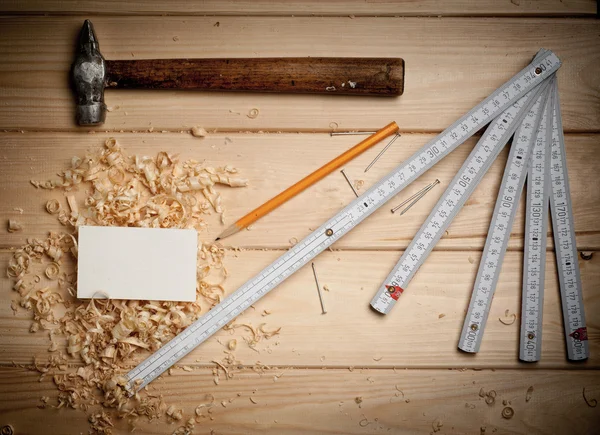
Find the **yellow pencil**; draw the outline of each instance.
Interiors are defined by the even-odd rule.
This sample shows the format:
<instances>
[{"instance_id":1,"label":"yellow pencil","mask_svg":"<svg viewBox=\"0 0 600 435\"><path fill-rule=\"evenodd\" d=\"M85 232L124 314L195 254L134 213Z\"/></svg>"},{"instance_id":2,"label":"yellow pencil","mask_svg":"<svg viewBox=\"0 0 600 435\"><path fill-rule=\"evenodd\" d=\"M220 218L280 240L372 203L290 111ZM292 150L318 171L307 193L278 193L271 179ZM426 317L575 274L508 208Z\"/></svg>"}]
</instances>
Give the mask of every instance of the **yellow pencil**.
<instances>
[{"instance_id":1,"label":"yellow pencil","mask_svg":"<svg viewBox=\"0 0 600 435\"><path fill-rule=\"evenodd\" d=\"M245 228L270 212L296 195L334 171L379 142L383 139L396 133L399 129L398 125L394 121L380 130L365 139L355 146L334 159L301 180L257 208L238 220L219 235L215 240L219 240L234 234Z\"/></svg>"}]
</instances>

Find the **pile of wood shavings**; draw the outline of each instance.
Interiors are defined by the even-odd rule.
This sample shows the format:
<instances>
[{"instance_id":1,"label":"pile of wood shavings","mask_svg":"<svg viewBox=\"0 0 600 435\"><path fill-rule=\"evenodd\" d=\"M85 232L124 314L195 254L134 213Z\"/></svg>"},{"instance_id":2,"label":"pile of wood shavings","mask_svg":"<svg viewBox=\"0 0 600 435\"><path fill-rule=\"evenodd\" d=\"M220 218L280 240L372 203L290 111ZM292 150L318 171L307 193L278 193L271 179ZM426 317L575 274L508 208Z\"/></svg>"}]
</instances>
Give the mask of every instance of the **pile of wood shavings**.
<instances>
[{"instance_id":1,"label":"pile of wood shavings","mask_svg":"<svg viewBox=\"0 0 600 435\"><path fill-rule=\"evenodd\" d=\"M13 280L18 297L11 306L15 312L21 307L31 312L33 319L29 332L47 331L50 341L49 351L53 352L46 363L35 361L28 368L41 373L40 380L51 377L59 392L55 408L68 407L90 412L88 420L93 433L112 434L113 415L128 418L131 425L140 417L151 419L164 417L171 421L183 420L183 412L165 404L161 396L143 392L128 399L123 388L127 381L122 374L142 359L140 354L155 351L198 318L207 302L209 308L220 302L225 292L223 284L228 272L223 264L225 250L217 244L199 244L197 275L197 298L195 302L131 301L105 299L77 300L76 292L77 227L81 225L123 226L202 229L206 225L202 217L214 211L223 215L220 193L214 191L217 184L239 187L247 185L247 180L237 176L237 170L228 166L217 169L206 167L191 159L180 163L175 156L160 151L154 158L126 155L115 139L109 139L100 151L72 159L70 168L60 173L60 180L43 182L31 181L34 187L67 191L68 212L56 199L46 202L46 211L54 216L73 233L50 233L45 240L32 239L15 251L9 262L7 273ZM262 324L257 330L247 325L241 325L251 330L250 343L275 335L278 331L265 331ZM174 433L191 433L198 418L192 417ZM85 191L85 199L78 201L75 194ZM74 369L68 367L70 363L85 364ZM107 413L105 408L115 408L115 413Z\"/></svg>"}]
</instances>

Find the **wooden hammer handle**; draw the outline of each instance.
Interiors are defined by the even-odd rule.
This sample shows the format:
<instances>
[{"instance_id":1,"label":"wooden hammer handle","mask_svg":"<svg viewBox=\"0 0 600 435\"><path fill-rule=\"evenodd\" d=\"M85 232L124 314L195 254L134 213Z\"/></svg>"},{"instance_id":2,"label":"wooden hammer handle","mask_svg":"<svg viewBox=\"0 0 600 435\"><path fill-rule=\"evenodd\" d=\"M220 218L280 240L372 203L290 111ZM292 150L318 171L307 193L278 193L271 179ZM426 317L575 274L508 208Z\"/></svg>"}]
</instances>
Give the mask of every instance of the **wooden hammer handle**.
<instances>
[{"instance_id":1,"label":"wooden hammer handle","mask_svg":"<svg viewBox=\"0 0 600 435\"><path fill-rule=\"evenodd\" d=\"M163 59L141 60L106 60L107 88L191 89L223 91L248 91L265 92L395 96L403 94L404 82L404 61L400 58L243 58L224 59L215 58L211 59Z\"/></svg>"}]
</instances>

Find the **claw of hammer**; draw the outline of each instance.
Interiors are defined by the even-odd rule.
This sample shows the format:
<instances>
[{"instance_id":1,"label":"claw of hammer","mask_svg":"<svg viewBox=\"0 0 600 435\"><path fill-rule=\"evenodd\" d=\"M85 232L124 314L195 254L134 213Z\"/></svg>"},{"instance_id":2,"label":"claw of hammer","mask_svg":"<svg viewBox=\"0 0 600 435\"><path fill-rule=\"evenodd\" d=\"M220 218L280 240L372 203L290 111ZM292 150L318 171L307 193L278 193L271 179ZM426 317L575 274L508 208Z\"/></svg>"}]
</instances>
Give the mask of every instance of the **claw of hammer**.
<instances>
[{"instance_id":1,"label":"claw of hammer","mask_svg":"<svg viewBox=\"0 0 600 435\"><path fill-rule=\"evenodd\" d=\"M104 103L104 94L106 71L106 66L105 61L99 50L99 45L92 24L89 20L85 20L84 24L81 30L78 43L76 59L72 67L72 72L73 84L75 88L77 108L76 113L76 118L79 125L98 125L104 123L106 116L106 106Z\"/></svg>"}]
</instances>

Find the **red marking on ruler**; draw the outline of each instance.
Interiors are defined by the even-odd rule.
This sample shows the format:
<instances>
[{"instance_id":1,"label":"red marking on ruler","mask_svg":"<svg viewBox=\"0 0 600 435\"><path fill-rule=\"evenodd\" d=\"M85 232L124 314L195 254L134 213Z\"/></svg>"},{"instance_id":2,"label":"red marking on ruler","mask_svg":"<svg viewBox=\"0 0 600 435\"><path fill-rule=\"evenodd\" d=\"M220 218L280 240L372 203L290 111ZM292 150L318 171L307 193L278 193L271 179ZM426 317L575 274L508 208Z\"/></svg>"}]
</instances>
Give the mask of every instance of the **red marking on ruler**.
<instances>
[{"instance_id":1,"label":"red marking on ruler","mask_svg":"<svg viewBox=\"0 0 600 435\"><path fill-rule=\"evenodd\" d=\"M587 329L586 327L582 327L575 330L573 333L572 333L568 335L576 340L582 341L587 340L588 340Z\"/></svg>"},{"instance_id":2,"label":"red marking on ruler","mask_svg":"<svg viewBox=\"0 0 600 435\"><path fill-rule=\"evenodd\" d=\"M395 300L398 300L399 296L403 293L404 290L399 286L393 286L387 285L385 286L388 291L390 296Z\"/></svg>"}]
</instances>

